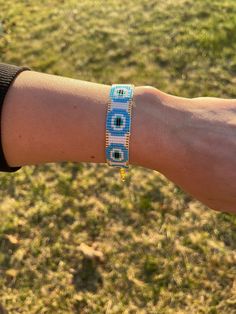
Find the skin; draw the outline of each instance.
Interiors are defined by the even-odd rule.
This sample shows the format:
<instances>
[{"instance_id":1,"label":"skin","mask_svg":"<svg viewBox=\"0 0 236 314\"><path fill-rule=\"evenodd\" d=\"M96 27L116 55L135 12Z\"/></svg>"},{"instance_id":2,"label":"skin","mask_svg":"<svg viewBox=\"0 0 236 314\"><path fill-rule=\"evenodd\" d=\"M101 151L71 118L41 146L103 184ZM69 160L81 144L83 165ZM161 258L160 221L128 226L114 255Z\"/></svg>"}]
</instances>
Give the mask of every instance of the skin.
<instances>
[{"instance_id":1,"label":"skin","mask_svg":"<svg viewBox=\"0 0 236 314\"><path fill-rule=\"evenodd\" d=\"M130 140L129 159L131 164L159 171L185 191L209 207L216 210L236 213L236 141L236 100L203 97L190 99L171 95L150 86L135 87ZM44 163L65 161L106 163L105 152L105 126L108 96L111 86L32 71L24 71L18 75L12 84L5 98L2 110L1 121L3 150L7 161L10 166L36 165Z\"/></svg>"},{"instance_id":2,"label":"skin","mask_svg":"<svg viewBox=\"0 0 236 314\"><path fill-rule=\"evenodd\" d=\"M236 175L235 171L236 165L236 100L220 99L209 97L189 99L169 95L157 90L153 90L150 97L156 105L156 115L150 115L153 119L153 125L159 123L163 134L160 146L163 151L162 157L159 163L153 160L150 164L152 169L156 169L187 192L206 205L213 209L227 212L236 213ZM157 97L156 102L153 100Z\"/></svg>"}]
</instances>

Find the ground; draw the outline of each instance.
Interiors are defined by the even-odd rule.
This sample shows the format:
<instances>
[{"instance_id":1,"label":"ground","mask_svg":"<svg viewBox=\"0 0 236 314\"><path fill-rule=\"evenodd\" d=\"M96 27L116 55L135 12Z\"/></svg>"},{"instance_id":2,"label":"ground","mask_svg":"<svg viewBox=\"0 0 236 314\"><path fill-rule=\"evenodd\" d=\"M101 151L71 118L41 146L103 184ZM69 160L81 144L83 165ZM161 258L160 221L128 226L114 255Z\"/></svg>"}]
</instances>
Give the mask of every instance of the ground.
<instances>
[{"instance_id":1,"label":"ground","mask_svg":"<svg viewBox=\"0 0 236 314\"><path fill-rule=\"evenodd\" d=\"M0 304L11 313L54 313L161 314L236 313L236 215L211 210L187 194L157 171L131 166L126 184L120 182L118 171L103 164L64 162L25 167L13 174L0 172ZM92 0L10 1L0 0L0 61L20 65L27 65L38 71L106 84L121 82L153 86L171 94L188 97L211 96L236 99L236 2L232 0L141 0L119 1L115 0L99 1Z\"/></svg>"}]
</instances>

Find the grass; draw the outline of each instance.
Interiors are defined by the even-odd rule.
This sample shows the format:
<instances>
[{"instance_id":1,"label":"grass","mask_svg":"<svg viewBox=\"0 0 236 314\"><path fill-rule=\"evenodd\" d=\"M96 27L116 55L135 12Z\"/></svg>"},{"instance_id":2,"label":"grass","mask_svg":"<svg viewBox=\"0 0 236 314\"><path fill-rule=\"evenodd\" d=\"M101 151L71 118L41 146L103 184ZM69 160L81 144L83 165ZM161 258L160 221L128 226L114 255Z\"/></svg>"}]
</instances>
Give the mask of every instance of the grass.
<instances>
[{"instance_id":1,"label":"grass","mask_svg":"<svg viewBox=\"0 0 236 314\"><path fill-rule=\"evenodd\" d=\"M185 193L161 174L141 167L131 167L125 187L118 179L119 173L103 164L93 164L64 162L33 166L26 166L14 174L0 173L0 304L11 313L120 313L180 314L185 313L232 314L236 312L236 216L211 210ZM17 64L27 64L35 70L106 84L117 82L132 82L136 85L152 85L169 93L186 97L209 96L232 98L236 96L236 2L232 0L175 0L136 0L119 2L114 0L100 1L91 0L11 1L0 0L0 61Z\"/></svg>"}]
</instances>

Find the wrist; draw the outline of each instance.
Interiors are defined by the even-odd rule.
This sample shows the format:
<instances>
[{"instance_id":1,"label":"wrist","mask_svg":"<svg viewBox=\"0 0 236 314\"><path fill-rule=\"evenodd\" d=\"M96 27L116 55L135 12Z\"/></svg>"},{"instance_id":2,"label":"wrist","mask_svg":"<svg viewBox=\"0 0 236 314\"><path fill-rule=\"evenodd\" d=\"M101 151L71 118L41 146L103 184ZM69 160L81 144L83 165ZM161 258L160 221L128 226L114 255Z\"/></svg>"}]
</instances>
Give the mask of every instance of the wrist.
<instances>
[{"instance_id":1,"label":"wrist","mask_svg":"<svg viewBox=\"0 0 236 314\"><path fill-rule=\"evenodd\" d=\"M192 99L174 96L163 92L154 87L148 86L143 86L135 88L131 130L130 145L130 163L133 164L156 170L168 176L173 173L177 173L182 166L182 162L184 159L186 147L183 144L182 138L178 135L184 124L186 119L186 113L188 108L192 103Z\"/></svg>"},{"instance_id":2,"label":"wrist","mask_svg":"<svg viewBox=\"0 0 236 314\"><path fill-rule=\"evenodd\" d=\"M168 95L151 86L141 86L135 88L134 95L134 99L132 113L132 119L130 141L130 164L137 165L152 169L159 170L163 168L166 158L165 143L167 139L168 128L168 124L166 120L166 116L164 102Z\"/></svg>"}]
</instances>

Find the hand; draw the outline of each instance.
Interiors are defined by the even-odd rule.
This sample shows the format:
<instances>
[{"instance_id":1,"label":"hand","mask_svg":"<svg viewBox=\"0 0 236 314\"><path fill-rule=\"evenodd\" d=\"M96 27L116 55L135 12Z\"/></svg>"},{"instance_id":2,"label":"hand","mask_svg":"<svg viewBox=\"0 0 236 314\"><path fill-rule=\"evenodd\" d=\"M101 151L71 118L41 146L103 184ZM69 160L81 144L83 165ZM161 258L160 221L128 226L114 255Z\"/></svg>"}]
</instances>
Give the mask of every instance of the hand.
<instances>
[{"instance_id":1,"label":"hand","mask_svg":"<svg viewBox=\"0 0 236 314\"><path fill-rule=\"evenodd\" d=\"M143 156L137 163L148 168L154 169L162 173L168 178L187 192L206 205L213 209L223 211L236 212L236 100L202 97L191 99L173 96L162 92L156 88L148 87L143 96L143 125L142 129L143 135L139 134L144 147L141 149Z\"/></svg>"}]
</instances>

